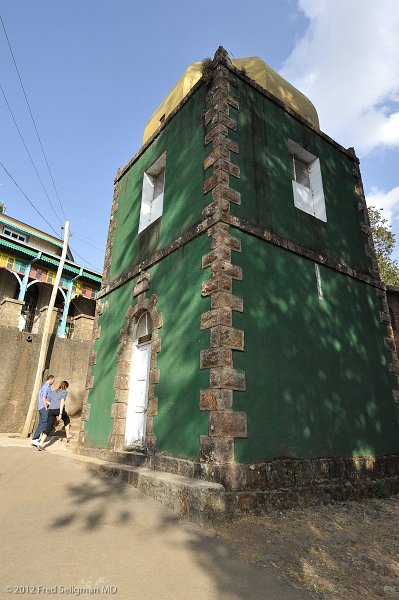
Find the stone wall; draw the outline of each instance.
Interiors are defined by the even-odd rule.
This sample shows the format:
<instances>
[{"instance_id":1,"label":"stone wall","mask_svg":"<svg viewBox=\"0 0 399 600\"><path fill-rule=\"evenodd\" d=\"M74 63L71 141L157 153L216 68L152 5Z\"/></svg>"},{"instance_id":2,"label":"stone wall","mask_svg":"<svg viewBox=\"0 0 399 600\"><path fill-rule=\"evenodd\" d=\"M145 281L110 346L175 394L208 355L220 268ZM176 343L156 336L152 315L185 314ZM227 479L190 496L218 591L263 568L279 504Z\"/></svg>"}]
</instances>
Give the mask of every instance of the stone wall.
<instances>
[{"instance_id":1,"label":"stone wall","mask_svg":"<svg viewBox=\"0 0 399 600\"><path fill-rule=\"evenodd\" d=\"M16 277L10 272L3 268L0 268L0 301L6 298L15 298L16 294L19 289L19 285Z\"/></svg>"},{"instance_id":2,"label":"stone wall","mask_svg":"<svg viewBox=\"0 0 399 600\"><path fill-rule=\"evenodd\" d=\"M34 382L42 335L23 333L12 327L0 326L0 362L1 366L0 389L0 432L17 433L21 431L24 423L30 400ZM52 334L49 342L49 346L44 375L51 373L57 377L54 388L63 380L67 380L70 385L67 401L67 411L72 416L80 412L84 395L90 348L90 340L71 340L58 338Z\"/></svg>"}]
</instances>

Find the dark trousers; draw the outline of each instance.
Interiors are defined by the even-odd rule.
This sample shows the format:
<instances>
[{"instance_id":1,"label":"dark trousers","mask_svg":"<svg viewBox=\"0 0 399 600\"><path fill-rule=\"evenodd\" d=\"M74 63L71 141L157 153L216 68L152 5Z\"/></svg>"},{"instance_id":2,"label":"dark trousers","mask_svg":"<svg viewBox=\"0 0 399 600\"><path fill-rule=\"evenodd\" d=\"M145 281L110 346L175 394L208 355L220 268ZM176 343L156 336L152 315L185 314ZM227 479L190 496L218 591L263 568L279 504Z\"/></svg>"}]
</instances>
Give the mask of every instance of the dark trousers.
<instances>
[{"instance_id":1,"label":"dark trousers","mask_svg":"<svg viewBox=\"0 0 399 600\"><path fill-rule=\"evenodd\" d=\"M59 409L51 409L51 407L48 411L47 422L46 428L44 429L44 433L48 436L51 432L57 420L57 416L59 415ZM70 423L70 419L68 415L65 410L64 410L62 414L62 419L64 423L65 426L69 424Z\"/></svg>"},{"instance_id":2,"label":"dark trousers","mask_svg":"<svg viewBox=\"0 0 399 600\"><path fill-rule=\"evenodd\" d=\"M47 424L48 410L44 408L43 408L38 411L39 413L39 422L35 431L32 439L38 439L40 435L45 429Z\"/></svg>"}]
</instances>

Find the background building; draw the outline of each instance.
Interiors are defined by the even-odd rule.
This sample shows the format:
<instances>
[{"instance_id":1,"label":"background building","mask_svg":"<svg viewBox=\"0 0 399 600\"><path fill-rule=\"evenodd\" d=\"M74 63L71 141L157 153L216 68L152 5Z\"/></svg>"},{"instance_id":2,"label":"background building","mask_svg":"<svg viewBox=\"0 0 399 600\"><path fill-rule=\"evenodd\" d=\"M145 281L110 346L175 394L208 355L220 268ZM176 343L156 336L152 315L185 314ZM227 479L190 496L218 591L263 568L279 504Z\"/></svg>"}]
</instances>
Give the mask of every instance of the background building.
<instances>
[{"instance_id":1,"label":"background building","mask_svg":"<svg viewBox=\"0 0 399 600\"><path fill-rule=\"evenodd\" d=\"M87 400L84 409L80 452L116 458L222 483L235 501L256 508L276 501L283 489L293 501L330 493L337 498L368 492L377 479L398 486L398 365L384 287L379 278L359 168L354 150L342 147L320 131L316 112L310 101L257 58L231 61L221 48L213 60L191 66L148 123L142 149L116 176L102 288L99 296Z\"/></svg>"},{"instance_id":2,"label":"background building","mask_svg":"<svg viewBox=\"0 0 399 600\"><path fill-rule=\"evenodd\" d=\"M0 322L6 325L17 325L20 330L37 333L43 320L43 312L49 301L58 266L63 244L62 240L34 228L4 214L0 214ZM101 273L82 267L76 263L69 248L55 305L60 318L56 321L57 335L61 337L72 337L75 321L81 315L93 317L95 310L95 300L99 290L101 281ZM89 332L85 335L89 340L91 333L90 326L86 326Z\"/></svg>"},{"instance_id":3,"label":"background building","mask_svg":"<svg viewBox=\"0 0 399 600\"><path fill-rule=\"evenodd\" d=\"M0 214L0 360L2 367L2 375L0 379L0 432L20 432L24 423L35 379L42 334L48 306L63 246L63 241L4 214ZM70 392L68 398L68 410L72 415L80 413L84 394L97 295L100 288L101 274L81 266L74 261L72 253L68 250L51 322L51 334L43 378L51 371L57 376L56 384L64 379L70 382Z\"/></svg>"}]
</instances>

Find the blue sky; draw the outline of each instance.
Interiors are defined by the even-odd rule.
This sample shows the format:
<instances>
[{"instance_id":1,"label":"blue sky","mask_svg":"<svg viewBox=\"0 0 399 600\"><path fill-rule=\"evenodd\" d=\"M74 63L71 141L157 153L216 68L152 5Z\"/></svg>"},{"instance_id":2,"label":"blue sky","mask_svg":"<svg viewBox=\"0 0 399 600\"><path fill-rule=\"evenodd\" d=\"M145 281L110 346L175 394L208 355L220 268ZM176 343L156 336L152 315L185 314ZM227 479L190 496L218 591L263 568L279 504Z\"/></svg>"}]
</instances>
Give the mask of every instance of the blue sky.
<instances>
[{"instance_id":1,"label":"blue sky","mask_svg":"<svg viewBox=\"0 0 399 600\"><path fill-rule=\"evenodd\" d=\"M23 190L60 236L63 210L70 221L72 236L70 243L78 262L102 269L115 174L139 150L145 125L153 112L190 63L212 56L221 44L236 58L257 55L309 96L318 110L322 130L346 147L354 146L360 159L364 185L369 202L382 208L395 233L399 236L399 4L396 0L249 0L245 3L234 0L192 2L180 0L141 2L133 0L73 0L63 3L52 0L3 0L1 13L61 202L62 209L50 178L25 101L4 32L0 26L0 83L53 206L53 210L23 145L4 98L0 91L0 159ZM52 233L0 166L0 195L9 215Z\"/></svg>"}]
</instances>

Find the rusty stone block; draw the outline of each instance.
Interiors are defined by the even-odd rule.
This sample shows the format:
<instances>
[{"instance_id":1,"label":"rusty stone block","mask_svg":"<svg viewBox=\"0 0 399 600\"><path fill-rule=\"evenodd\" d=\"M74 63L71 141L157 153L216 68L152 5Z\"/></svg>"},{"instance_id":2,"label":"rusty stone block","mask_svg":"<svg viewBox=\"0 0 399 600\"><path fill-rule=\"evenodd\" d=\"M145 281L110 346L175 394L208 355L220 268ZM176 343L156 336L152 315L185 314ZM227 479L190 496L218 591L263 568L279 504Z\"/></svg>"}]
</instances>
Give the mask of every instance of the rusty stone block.
<instances>
[{"instance_id":1,"label":"rusty stone block","mask_svg":"<svg viewBox=\"0 0 399 600\"><path fill-rule=\"evenodd\" d=\"M155 397L153 397L148 399L147 412L147 416L149 417L153 417L157 415L158 413L158 399Z\"/></svg>"},{"instance_id":2,"label":"rusty stone block","mask_svg":"<svg viewBox=\"0 0 399 600\"><path fill-rule=\"evenodd\" d=\"M244 333L242 330L236 329L232 327L221 326L217 326L211 329L211 334L210 343L211 347L225 347L236 350L244 351Z\"/></svg>"},{"instance_id":3,"label":"rusty stone block","mask_svg":"<svg viewBox=\"0 0 399 600\"><path fill-rule=\"evenodd\" d=\"M215 161L213 165L215 174L219 172L225 172L237 178L241 177L240 176L240 170L239 166L224 158L220 158Z\"/></svg>"},{"instance_id":4,"label":"rusty stone block","mask_svg":"<svg viewBox=\"0 0 399 600\"><path fill-rule=\"evenodd\" d=\"M241 241L235 237L228 234L223 231L219 231L212 235L212 249L215 249L219 247L224 246L229 248L234 251L241 252Z\"/></svg>"},{"instance_id":5,"label":"rusty stone block","mask_svg":"<svg viewBox=\"0 0 399 600\"><path fill-rule=\"evenodd\" d=\"M228 439L222 438L214 438L206 436L200 436L200 460L206 462L224 464L234 462L234 442L233 438Z\"/></svg>"},{"instance_id":6,"label":"rusty stone block","mask_svg":"<svg viewBox=\"0 0 399 600\"><path fill-rule=\"evenodd\" d=\"M128 390L129 381L129 377L128 375L124 375L118 374L115 378L114 384L114 388L116 389L123 390Z\"/></svg>"},{"instance_id":7,"label":"rusty stone block","mask_svg":"<svg viewBox=\"0 0 399 600\"><path fill-rule=\"evenodd\" d=\"M241 510L249 510L253 508L255 506L256 502L256 497L254 493L240 493L238 496L238 505Z\"/></svg>"},{"instance_id":8,"label":"rusty stone block","mask_svg":"<svg viewBox=\"0 0 399 600\"><path fill-rule=\"evenodd\" d=\"M364 193L362 185L359 183L354 186L354 191L356 195L362 199L364 199Z\"/></svg>"},{"instance_id":9,"label":"rusty stone block","mask_svg":"<svg viewBox=\"0 0 399 600\"><path fill-rule=\"evenodd\" d=\"M381 312L380 310L379 314L381 323L390 324L390 317L389 312L384 312L386 311Z\"/></svg>"},{"instance_id":10,"label":"rusty stone block","mask_svg":"<svg viewBox=\"0 0 399 600\"><path fill-rule=\"evenodd\" d=\"M216 113L221 113L227 115L229 115L229 104L222 98L218 98L215 104L214 105L214 109Z\"/></svg>"},{"instance_id":11,"label":"rusty stone block","mask_svg":"<svg viewBox=\"0 0 399 600\"><path fill-rule=\"evenodd\" d=\"M247 417L244 412L224 411L210 412L210 436L215 437L232 437L247 438Z\"/></svg>"},{"instance_id":12,"label":"rusty stone block","mask_svg":"<svg viewBox=\"0 0 399 600\"><path fill-rule=\"evenodd\" d=\"M91 404L85 403L82 407L81 420L83 421L87 421L89 420Z\"/></svg>"},{"instance_id":13,"label":"rusty stone block","mask_svg":"<svg viewBox=\"0 0 399 600\"><path fill-rule=\"evenodd\" d=\"M206 268L216 261L224 261L228 262L231 261L231 252L230 248L223 245L219 245L218 247L212 250L208 253L202 257L202 268Z\"/></svg>"},{"instance_id":14,"label":"rusty stone block","mask_svg":"<svg viewBox=\"0 0 399 600\"><path fill-rule=\"evenodd\" d=\"M398 376L399 374L399 364L396 362L394 362L389 365L389 370L391 374Z\"/></svg>"},{"instance_id":15,"label":"rusty stone block","mask_svg":"<svg viewBox=\"0 0 399 600\"><path fill-rule=\"evenodd\" d=\"M210 191L219 184L223 184L228 185L229 183L229 174L222 170L218 170L215 174L205 180L204 185L204 195Z\"/></svg>"},{"instance_id":16,"label":"rusty stone block","mask_svg":"<svg viewBox=\"0 0 399 600\"><path fill-rule=\"evenodd\" d=\"M246 388L245 383L245 373L244 371L231 368L227 367L220 367L216 368L212 368L210 371L210 386L216 388L224 388L241 391L245 391Z\"/></svg>"},{"instance_id":17,"label":"rusty stone block","mask_svg":"<svg viewBox=\"0 0 399 600\"><path fill-rule=\"evenodd\" d=\"M118 403L122 403L127 404L128 400L128 389L116 389L115 392L115 402Z\"/></svg>"},{"instance_id":18,"label":"rusty stone block","mask_svg":"<svg viewBox=\"0 0 399 600\"><path fill-rule=\"evenodd\" d=\"M232 325L232 312L230 308L220 308L214 309L205 313L201 316L201 322L200 326L201 330L207 329L219 325L223 325L229 327Z\"/></svg>"},{"instance_id":19,"label":"rusty stone block","mask_svg":"<svg viewBox=\"0 0 399 600\"><path fill-rule=\"evenodd\" d=\"M367 235L371 235L371 227L364 223L361 223L360 226L361 230Z\"/></svg>"},{"instance_id":20,"label":"rusty stone block","mask_svg":"<svg viewBox=\"0 0 399 600\"><path fill-rule=\"evenodd\" d=\"M237 122L233 119L227 115L219 112L219 113L214 114L216 115L212 118L212 125L216 126L218 124L223 124L228 128L234 131L238 130L237 129Z\"/></svg>"},{"instance_id":21,"label":"rusty stone block","mask_svg":"<svg viewBox=\"0 0 399 600\"><path fill-rule=\"evenodd\" d=\"M235 153L235 154L239 154L239 147L238 143L232 140L225 135L221 134L216 134L218 135L213 136L212 142L212 146L213 148L217 148L218 146L222 146L226 148L228 150Z\"/></svg>"},{"instance_id":22,"label":"rusty stone block","mask_svg":"<svg viewBox=\"0 0 399 600\"><path fill-rule=\"evenodd\" d=\"M228 410L232 408L233 400L233 391L225 389L213 389L211 388L206 390L201 390L200 397L200 409L203 410L215 411L220 410Z\"/></svg>"},{"instance_id":23,"label":"rusty stone block","mask_svg":"<svg viewBox=\"0 0 399 600\"><path fill-rule=\"evenodd\" d=\"M228 201L225 201L223 205L221 202L213 202L204 208L202 212L202 216L207 219L211 217L216 218L220 218L223 211L227 212L230 206Z\"/></svg>"},{"instance_id":24,"label":"rusty stone block","mask_svg":"<svg viewBox=\"0 0 399 600\"><path fill-rule=\"evenodd\" d=\"M232 366L232 351L227 348L209 348L200 352L200 369L207 369L213 367L221 367L225 366L230 367Z\"/></svg>"},{"instance_id":25,"label":"rusty stone block","mask_svg":"<svg viewBox=\"0 0 399 600\"><path fill-rule=\"evenodd\" d=\"M161 340L158 336L158 332L156 329L153 333L152 349L155 353L159 353L161 349Z\"/></svg>"},{"instance_id":26,"label":"rusty stone block","mask_svg":"<svg viewBox=\"0 0 399 600\"><path fill-rule=\"evenodd\" d=\"M220 260L211 263L211 269L213 276L224 275L231 277L236 280L242 280L243 276L242 268L238 266L232 264L226 261Z\"/></svg>"},{"instance_id":27,"label":"rusty stone block","mask_svg":"<svg viewBox=\"0 0 399 600\"><path fill-rule=\"evenodd\" d=\"M231 226L227 223L221 222L217 222L217 223L208 229L208 236L211 236L220 231L229 232Z\"/></svg>"},{"instance_id":28,"label":"rusty stone block","mask_svg":"<svg viewBox=\"0 0 399 600\"><path fill-rule=\"evenodd\" d=\"M243 299L226 292L217 292L211 296L211 308L214 309L224 307L222 308L228 307L232 309L239 312L243 312Z\"/></svg>"},{"instance_id":29,"label":"rusty stone block","mask_svg":"<svg viewBox=\"0 0 399 600\"><path fill-rule=\"evenodd\" d=\"M204 139L204 145L208 145L211 142L219 135L223 135L227 137L228 133L228 129L224 124L220 123L219 123L209 131L206 135Z\"/></svg>"},{"instance_id":30,"label":"rusty stone block","mask_svg":"<svg viewBox=\"0 0 399 600\"><path fill-rule=\"evenodd\" d=\"M121 436L125 434L126 424L126 419L122 418L117 418L113 420L113 426L112 431L113 435L121 435Z\"/></svg>"},{"instance_id":31,"label":"rusty stone block","mask_svg":"<svg viewBox=\"0 0 399 600\"><path fill-rule=\"evenodd\" d=\"M96 360L97 356L95 352L93 351L91 351L89 357L89 366L92 366L96 364Z\"/></svg>"},{"instance_id":32,"label":"rusty stone block","mask_svg":"<svg viewBox=\"0 0 399 600\"><path fill-rule=\"evenodd\" d=\"M205 125L206 125L211 122L213 118L217 115L217 111L216 111L214 106L211 107L211 108L206 111L204 117L204 121Z\"/></svg>"},{"instance_id":33,"label":"rusty stone block","mask_svg":"<svg viewBox=\"0 0 399 600\"><path fill-rule=\"evenodd\" d=\"M392 393L394 401L397 404L399 404L399 390L393 390Z\"/></svg>"},{"instance_id":34,"label":"rusty stone block","mask_svg":"<svg viewBox=\"0 0 399 600\"><path fill-rule=\"evenodd\" d=\"M385 337L384 340L384 344L385 348L392 352L395 352L396 350L395 342L393 338Z\"/></svg>"},{"instance_id":35,"label":"rusty stone block","mask_svg":"<svg viewBox=\"0 0 399 600\"><path fill-rule=\"evenodd\" d=\"M126 414L127 406L125 403L113 403L111 407L111 418L116 419L124 419L126 418Z\"/></svg>"},{"instance_id":36,"label":"rusty stone block","mask_svg":"<svg viewBox=\"0 0 399 600\"><path fill-rule=\"evenodd\" d=\"M155 384L159 383L160 376L160 372L159 369L154 369L156 370L150 370L149 377L149 384Z\"/></svg>"},{"instance_id":37,"label":"rusty stone block","mask_svg":"<svg viewBox=\"0 0 399 600\"><path fill-rule=\"evenodd\" d=\"M143 279L139 281L138 281L135 286L134 288L133 295L135 297L146 292L149 288L149 280L147 279Z\"/></svg>"},{"instance_id":38,"label":"rusty stone block","mask_svg":"<svg viewBox=\"0 0 399 600\"><path fill-rule=\"evenodd\" d=\"M229 161L230 157L230 153L226 146L220 145L213 149L209 155L204 159L203 170L206 171L210 167L220 158L224 158Z\"/></svg>"},{"instance_id":39,"label":"rusty stone block","mask_svg":"<svg viewBox=\"0 0 399 600\"><path fill-rule=\"evenodd\" d=\"M201 290L201 296L205 297L214 293L220 291L232 292L232 279L226 276L218 276L220 277L215 277L202 283Z\"/></svg>"}]
</instances>

